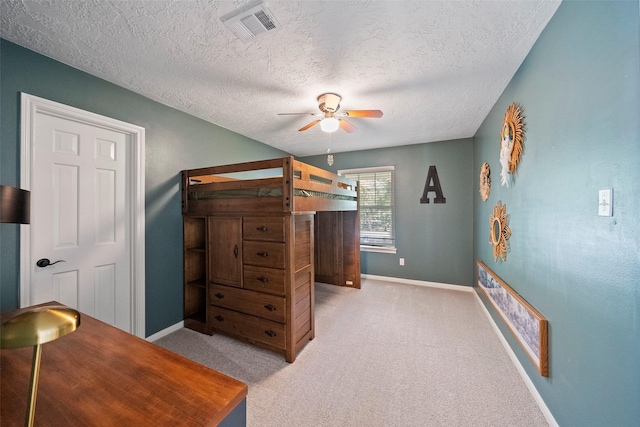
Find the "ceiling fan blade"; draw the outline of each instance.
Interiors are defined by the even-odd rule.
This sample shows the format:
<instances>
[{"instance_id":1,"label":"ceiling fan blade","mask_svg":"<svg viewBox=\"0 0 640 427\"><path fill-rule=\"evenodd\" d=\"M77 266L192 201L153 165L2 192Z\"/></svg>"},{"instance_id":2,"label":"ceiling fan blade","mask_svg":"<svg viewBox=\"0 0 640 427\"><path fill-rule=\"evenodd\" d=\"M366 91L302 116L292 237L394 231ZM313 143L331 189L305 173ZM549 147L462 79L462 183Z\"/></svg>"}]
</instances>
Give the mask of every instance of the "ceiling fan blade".
<instances>
[{"instance_id":1,"label":"ceiling fan blade","mask_svg":"<svg viewBox=\"0 0 640 427\"><path fill-rule=\"evenodd\" d=\"M341 128L345 131L349 133L351 133L357 130L357 129L355 126L348 122L344 119L339 119L339 123L340 127Z\"/></svg>"},{"instance_id":2,"label":"ceiling fan blade","mask_svg":"<svg viewBox=\"0 0 640 427\"><path fill-rule=\"evenodd\" d=\"M322 120L316 120L299 129L300 132L308 129L320 122Z\"/></svg>"},{"instance_id":3,"label":"ceiling fan blade","mask_svg":"<svg viewBox=\"0 0 640 427\"><path fill-rule=\"evenodd\" d=\"M311 115L313 116L319 114L317 113L279 113L276 115Z\"/></svg>"},{"instance_id":4,"label":"ceiling fan blade","mask_svg":"<svg viewBox=\"0 0 640 427\"><path fill-rule=\"evenodd\" d=\"M354 117L375 118L379 118L383 116L383 112L380 110L349 110L342 113L344 113L349 117Z\"/></svg>"}]
</instances>

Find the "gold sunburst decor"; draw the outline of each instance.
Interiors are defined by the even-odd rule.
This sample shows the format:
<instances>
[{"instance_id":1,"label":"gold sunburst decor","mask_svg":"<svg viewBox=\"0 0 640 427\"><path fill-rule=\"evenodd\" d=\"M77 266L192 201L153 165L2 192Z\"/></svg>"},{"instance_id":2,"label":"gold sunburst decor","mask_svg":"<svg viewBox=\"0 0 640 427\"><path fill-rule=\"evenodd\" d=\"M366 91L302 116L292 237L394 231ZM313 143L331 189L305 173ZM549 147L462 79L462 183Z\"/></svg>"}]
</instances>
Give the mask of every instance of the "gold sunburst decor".
<instances>
[{"instance_id":1,"label":"gold sunburst decor","mask_svg":"<svg viewBox=\"0 0 640 427\"><path fill-rule=\"evenodd\" d=\"M524 118L521 107L514 102L507 109L504 117L500 140L500 162L502 167L501 176L501 184L509 186L509 174L513 174L518 166L523 149L524 136L525 130Z\"/></svg>"},{"instance_id":2,"label":"gold sunburst decor","mask_svg":"<svg viewBox=\"0 0 640 427\"><path fill-rule=\"evenodd\" d=\"M482 200L485 201L489 198L491 183L490 172L490 168L489 164L485 162L481 167L480 176L480 187L479 191L481 195Z\"/></svg>"},{"instance_id":3,"label":"gold sunburst decor","mask_svg":"<svg viewBox=\"0 0 640 427\"><path fill-rule=\"evenodd\" d=\"M506 205L502 205L501 201L498 201L494 207L491 215L489 216L490 230L489 242L493 245L493 249L494 261L497 261L499 256L504 261L506 261L506 257L509 247L508 240L511 235L511 231L507 223L508 221L508 216L506 212Z\"/></svg>"}]
</instances>

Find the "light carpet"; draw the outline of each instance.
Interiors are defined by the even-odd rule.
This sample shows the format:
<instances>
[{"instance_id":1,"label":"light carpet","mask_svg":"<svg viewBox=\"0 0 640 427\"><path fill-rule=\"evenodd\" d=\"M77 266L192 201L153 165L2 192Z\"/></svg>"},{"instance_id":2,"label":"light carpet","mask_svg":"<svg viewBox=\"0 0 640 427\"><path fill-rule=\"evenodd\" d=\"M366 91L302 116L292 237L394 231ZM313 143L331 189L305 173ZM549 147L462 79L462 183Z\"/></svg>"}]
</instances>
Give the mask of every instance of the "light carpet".
<instances>
[{"instance_id":1,"label":"light carpet","mask_svg":"<svg viewBox=\"0 0 640 427\"><path fill-rule=\"evenodd\" d=\"M249 427L384 426L548 426L547 422L499 340L472 293L366 279L359 290L316 283L316 337L298 355L294 364L287 363L283 356L218 334L209 336L183 328L158 340L157 344L248 384L247 423Z\"/></svg>"}]
</instances>

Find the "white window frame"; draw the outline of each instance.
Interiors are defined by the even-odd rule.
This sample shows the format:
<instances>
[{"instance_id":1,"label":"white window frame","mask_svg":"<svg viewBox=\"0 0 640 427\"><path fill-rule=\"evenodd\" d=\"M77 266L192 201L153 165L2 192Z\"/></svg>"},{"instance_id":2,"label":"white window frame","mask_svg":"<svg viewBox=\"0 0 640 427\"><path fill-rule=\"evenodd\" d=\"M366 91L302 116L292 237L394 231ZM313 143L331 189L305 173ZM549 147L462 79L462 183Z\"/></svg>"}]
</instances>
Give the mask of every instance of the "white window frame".
<instances>
[{"instance_id":1,"label":"white window frame","mask_svg":"<svg viewBox=\"0 0 640 427\"><path fill-rule=\"evenodd\" d=\"M395 254L397 250L395 243L396 230L395 229L396 217L395 208L395 187L393 190L392 219L392 224L393 230L392 234L394 238L394 246L375 246L360 244L360 250L366 252L390 253ZM393 185L395 186L395 166L379 166L377 167L371 167L348 169L338 170L338 175L343 176L347 174L354 174L393 171Z\"/></svg>"}]
</instances>

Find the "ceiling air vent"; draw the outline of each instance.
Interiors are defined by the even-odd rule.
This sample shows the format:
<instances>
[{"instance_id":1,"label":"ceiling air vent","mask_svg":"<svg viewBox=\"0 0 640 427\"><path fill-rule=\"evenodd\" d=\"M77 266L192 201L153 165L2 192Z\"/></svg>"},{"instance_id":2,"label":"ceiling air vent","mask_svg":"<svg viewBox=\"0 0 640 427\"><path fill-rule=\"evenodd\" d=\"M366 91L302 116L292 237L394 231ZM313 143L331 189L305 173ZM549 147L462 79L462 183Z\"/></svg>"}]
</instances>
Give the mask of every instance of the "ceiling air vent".
<instances>
[{"instance_id":1,"label":"ceiling air vent","mask_svg":"<svg viewBox=\"0 0 640 427\"><path fill-rule=\"evenodd\" d=\"M280 25L273 15L273 13L263 4L261 0L253 1L242 7L224 15L219 19L228 27L243 41L248 41L262 34L279 29Z\"/></svg>"}]
</instances>

